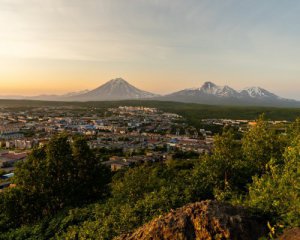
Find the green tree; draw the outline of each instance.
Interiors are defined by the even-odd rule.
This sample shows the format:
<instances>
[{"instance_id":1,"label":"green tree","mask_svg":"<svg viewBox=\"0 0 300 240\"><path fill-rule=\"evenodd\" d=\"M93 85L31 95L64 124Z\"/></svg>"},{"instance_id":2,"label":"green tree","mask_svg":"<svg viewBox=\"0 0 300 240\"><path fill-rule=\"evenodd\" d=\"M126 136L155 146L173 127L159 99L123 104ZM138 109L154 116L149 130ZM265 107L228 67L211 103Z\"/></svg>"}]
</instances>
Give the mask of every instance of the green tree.
<instances>
[{"instance_id":1,"label":"green tree","mask_svg":"<svg viewBox=\"0 0 300 240\"><path fill-rule=\"evenodd\" d=\"M227 131L223 131L222 135L217 135L214 140L214 145L212 158L215 163L223 173L224 175L224 184L227 185L228 181L231 176L230 175L234 174L233 169L235 162L239 160L241 157L239 153L240 153L240 145L237 140L234 139L234 135L232 131L230 130L225 130Z\"/></svg>"},{"instance_id":2,"label":"green tree","mask_svg":"<svg viewBox=\"0 0 300 240\"><path fill-rule=\"evenodd\" d=\"M111 181L111 173L108 167L102 164L96 157L89 147L86 141L83 137L77 137L72 144L73 165L72 178L72 185L71 190L74 201L85 202L90 202L100 197L104 194L108 192L107 184Z\"/></svg>"},{"instance_id":3,"label":"green tree","mask_svg":"<svg viewBox=\"0 0 300 240\"><path fill-rule=\"evenodd\" d=\"M287 134L288 134L289 142L291 143L296 137L300 135L300 118L297 118L290 126L288 129Z\"/></svg>"},{"instance_id":4,"label":"green tree","mask_svg":"<svg viewBox=\"0 0 300 240\"><path fill-rule=\"evenodd\" d=\"M271 161L268 165L269 171L261 177L255 177L253 183L249 188L249 197L247 201L247 205L261 209L264 212L269 213L274 217L274 221L285 224L285 226L300 226L300 134L293 141L291 146L287 147L284 154L284 165L279 165Z\"/></svg>"},{"instance_id":5,"label":"green tree","mask_svg":"<svg viewBox=\"0 0 300 240\"><path fill-rule=\"evenodd\" d=\"M236 192L246 192L246 185L251 182L251 177L255 174L252 166L248 161L244 160L241 151L241 145L240 140L237 140L232 129L224 129L222 134L215 136L212 154L204 156L195 167L193 171L193 190L195 191L194 195L200 197L201 199L206 198L215 198L213 197L221 198L222 200L226 199Z\"/></svg>"},{"instance_id":6,"label":"green tree","mask_svg":"<svg viewBox=\"0 0 300 240\"><path fill-rule=\"evenodd\" d=\"M284 150L285 145L285 141L275 134L275 132L270 126L262 114L257 121L255 126L251 127L247 133L244 136L242 140L242 149L245 159L253 164L253 166L257 168L258 171L263 172L265 171L265 165L269 162L271 158L280 159L281 156Z\"/></svg>"},{"instance_id":7,"label":"green tree","mask_svg":"<svg viewBox=\"0 0 300 240\"><path fill-rule=\"evenodd\" d=\"M50 216L59 210L69 206L74 206L93 201L98 198L100 200L103 195L108 191L107 185L110 181L110 170L100 163L97 160L84 139L78 138L71 144L69 138L66 134L61 134L53 137L46 147L35 149L29 156L27 160L17 166L15 173L15 178L16 188L4 191L1 197L0 206L3 210L6 219L10 220L19 224L32 222L44 216Z\"/></svg>"},{"instance_id":8,"label":"green tree","mask_svg":"<svg viewBox=\"0 0 300 240\"><path fill-rule=\"evenodd\" d=\"M46 151L46 155L45 162L46 166L45 170L45 174L48 175L51 186L47 186L45 190L49 192L52 196L52 205L54 209L58 208L62 208L72 199L70 199L72 192L72 172L74 167L74 163L72 155L72 149L69 141L68 140L68 135L64 134L60 134L53 137L48 144Z\"/></svg>"}]
</instances>

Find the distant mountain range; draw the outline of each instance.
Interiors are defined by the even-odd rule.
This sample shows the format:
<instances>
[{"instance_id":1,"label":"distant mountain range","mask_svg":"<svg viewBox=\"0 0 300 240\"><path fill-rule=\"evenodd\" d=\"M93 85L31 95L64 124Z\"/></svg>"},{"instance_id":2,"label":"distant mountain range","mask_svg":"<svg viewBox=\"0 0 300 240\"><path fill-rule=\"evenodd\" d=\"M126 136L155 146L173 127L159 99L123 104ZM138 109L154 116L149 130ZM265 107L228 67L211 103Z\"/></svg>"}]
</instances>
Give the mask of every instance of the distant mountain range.
<instances>
[{"instance_id":1,"label":"distant mountain range","mask_svg":"<svg viewBox=\"0 0 300 240\"><path fill-rule=\"evenodd\" d=\"M188 89L183 90L170 94L161 97L161 100L177 101L182 102L200 103L204 104L225 105L242 105L265 106L295 107L300 107L300 101L282 98L262 88L258 87L250 87L240 91L238 91L228 86L218 86L211 82L205 82L200 88Z\"/></svg>"},{"instance_id":2,"label":"distant mountain range","mask_svg":"<svg viewBox=\"0 0 300 240\"><path fill-rule=\"evenodd\" d=\"M11 95L0 95L0 99L11 99L20 100L24 99L29 100L34 100L53 101L63 101L73 97L76 97L77 95L81 95L85 93L89 92L89 90L82 90L84 91L72 92L61 95L54 95L56 94L49 95L47 94L35 96L29 96Z\"/></svg>"},{"instance_id":3,"label":"distant mountain range","mask_svg":"<svg viewBox=\"0 0 300 240\"><path fill-rule=\"evenodd\" d=\"M60 101L105 101L122 100L145 99L151 100L172 101L182 102L197 103L216 105L240 105L267 106L290 107L300 107L300 101L282 98L260 87L252 87L239 91L236 90L228 86L218 86L211 82L205 82L200 88L186 89L166 95L162 96L139 89L130 84L122 78L117 78L111 80L99 87L91 91L86 90L78 92L73 92L63 95L42 95L30 97L16 96L0 96L3 99L26 99L37 100Z\"/></svg>"}]
</instances>

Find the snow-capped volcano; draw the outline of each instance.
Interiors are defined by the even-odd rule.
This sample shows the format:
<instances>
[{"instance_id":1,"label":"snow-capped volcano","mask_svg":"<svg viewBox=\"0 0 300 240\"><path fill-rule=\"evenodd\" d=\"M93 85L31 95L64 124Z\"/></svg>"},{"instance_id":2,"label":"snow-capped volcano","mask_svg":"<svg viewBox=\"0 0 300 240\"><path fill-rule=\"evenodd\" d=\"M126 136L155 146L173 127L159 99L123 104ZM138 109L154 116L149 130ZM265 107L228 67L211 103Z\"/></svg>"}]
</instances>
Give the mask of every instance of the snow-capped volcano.
<instances>
[{"instance_id":1,"label":"snow-capped volcano","mask_svg":"<svg viewBox=\"0 0 300 240\"><path fill-rule=\"evenodd\" d=\"M186 102L201 103L205 104L226 105L254 105L277 106L300 106L299 102L292 100L281 98L274 94L264 89L259 87L255 87L247 88L241 91L238 91L226 85L224 86L219 86L211 82L206 82L199 88L187 89L176 92L165 96L160 99L173 101Z\"/></svg>"},{"instance_id":2,"label":"snow-capped volcano","mask_svg":"<svg viewBox=\"0 0 300 240\"><path fill-rule=\"evenodd\" d=\"M208 96L206 97L213 96L223 98L241 98L245 97L256 98L272 98L276 99L280 97L264 89L259 87L255 87L247 88L241 91L238 91L226 85L224 86L219 86L211 82L206 82L199 88L187 89L171 94L172 95L176 95L178 94L182 96L182 95L193 96Z\"/></svg>"},{"instance_id":3,"label":"snow-capped volcano","mask_svg":"<svg viewBox=\"0 0 300 240\"><path fill-rule=\"evenodd\" d=\"M117 78L111 80L99 87L93 90L81 95L76 96L75 100L86 101L110 100L114 100L135 99L141 99L154 97L158 95L156 95L152 93L141 90L128 83L128 82L121 78Z\"/></svg>"}]
</instances>

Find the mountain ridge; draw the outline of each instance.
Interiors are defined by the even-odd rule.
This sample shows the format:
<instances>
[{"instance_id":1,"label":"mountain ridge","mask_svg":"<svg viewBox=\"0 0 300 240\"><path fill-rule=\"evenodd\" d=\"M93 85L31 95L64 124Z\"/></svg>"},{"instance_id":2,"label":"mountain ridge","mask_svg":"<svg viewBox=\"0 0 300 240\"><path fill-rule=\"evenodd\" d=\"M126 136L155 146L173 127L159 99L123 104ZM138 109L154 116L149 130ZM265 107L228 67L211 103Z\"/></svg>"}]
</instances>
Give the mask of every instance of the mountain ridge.
<instances>
[{"instance_id":1,"label":"mountain ridge","mask_svg":"<svg viewBox=\"0 0 300 240\"><path fill-rule=\"evenodd\" d=\"M40 95L31 97L15 96L0 96L0 98L7 99L20 99L35 100L58 101L76 101L80 102L93 101L105 101L128 100L135 100L139 99L144 100L153 100L166 101L181 102L214 105L261 106L282 107L300 107L300 101L283 98L261 87L249 87L241 90L237 90L227 85L219 86L214 83L209 81L205 82L198 88L190 88L164 95L159 95L137 88L122 78L115 78L94 89L68 93L63 95Z\"/></svg>"},{"instance_id":2,"label":"mountain ridge","mask_svg":"<svg viewBox=\"0 0 300 240\"><path fill-rule=\"evenodd\" d=\"M216 105L244 105L251 106L249 105L258 106L298 107L300 107L300 101L289 99L282 98L271 92L260 87L251 87L238 91L226 85L224 86L219 86L211 82L205 82L200 88L186 89L166 95L160 98L160 100L177 101L181 102L198 103Z\"/></svg>"}]
</instances>

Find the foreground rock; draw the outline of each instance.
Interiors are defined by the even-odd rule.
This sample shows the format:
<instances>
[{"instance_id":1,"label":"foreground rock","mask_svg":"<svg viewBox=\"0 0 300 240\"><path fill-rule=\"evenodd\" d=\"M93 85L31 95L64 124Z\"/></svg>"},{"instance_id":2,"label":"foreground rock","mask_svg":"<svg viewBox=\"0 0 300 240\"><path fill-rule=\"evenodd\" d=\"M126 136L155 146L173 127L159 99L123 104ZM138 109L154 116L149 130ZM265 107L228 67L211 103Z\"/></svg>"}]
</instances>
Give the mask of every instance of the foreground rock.
<instances>
[{"instance_id":1,"label":"foreground rock","mask_svg":"<svg viewBox=\"0 0 300 240\"><path fill-rule=\"evenodd\" d=\"M231 205L214 201L204 201L185 206L162 217L156 219L145 225L132 234L124 235L117 238L114 240L187 240L199 240L228 239L255 240L267 233L265 220L252 214L244 208L231 206Z\"/></svg>"},{"instance_id":2,"label":"foreground rock","mask_svg":"<svg viewBox=\"0 0 300 240\"><path fill-rule=\"evenodd\" d=\"M300 228L295 228L287 230L286 230L282 236L280 238L279 236L279 240L300 240Z\"/></svg>"}]
</instances>

